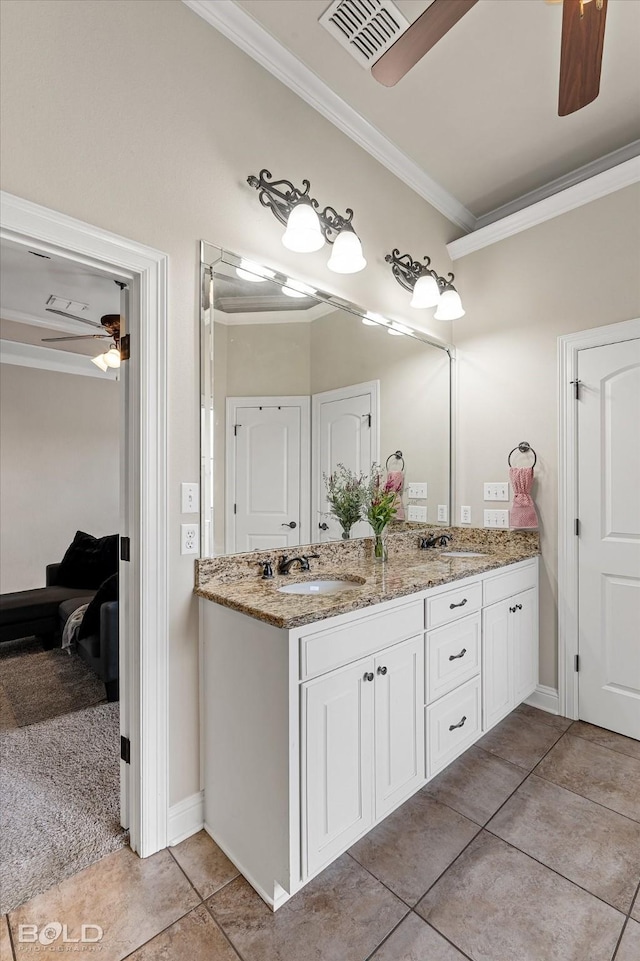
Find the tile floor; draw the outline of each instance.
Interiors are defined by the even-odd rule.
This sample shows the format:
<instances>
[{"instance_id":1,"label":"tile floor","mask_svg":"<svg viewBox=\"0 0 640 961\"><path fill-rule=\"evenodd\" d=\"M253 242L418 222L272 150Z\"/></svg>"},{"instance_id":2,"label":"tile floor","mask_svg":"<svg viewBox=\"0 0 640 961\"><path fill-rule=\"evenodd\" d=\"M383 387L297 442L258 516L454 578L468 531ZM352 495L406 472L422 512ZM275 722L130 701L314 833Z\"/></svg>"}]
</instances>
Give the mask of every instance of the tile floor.
<instances>
[{"instance_id":1,"label":"tile floor","mask_svg":"<svg viewBox=\"0 0 640 961\"><path fill-rule=\"evenodd\" d=\"M574 723L521 706L273 915L204 832L143 861L127 849L116 852L0 919L0 956L3 961L53 954L73 957L83 947L61 939L79 935L81 923L99 925L105 934L93 953L103 961L361 961L610 961L640 961L640 743L579 722ZM48 926L54 939L49 947L19 939L20 925Z\"/></svg>"}]
</instances>

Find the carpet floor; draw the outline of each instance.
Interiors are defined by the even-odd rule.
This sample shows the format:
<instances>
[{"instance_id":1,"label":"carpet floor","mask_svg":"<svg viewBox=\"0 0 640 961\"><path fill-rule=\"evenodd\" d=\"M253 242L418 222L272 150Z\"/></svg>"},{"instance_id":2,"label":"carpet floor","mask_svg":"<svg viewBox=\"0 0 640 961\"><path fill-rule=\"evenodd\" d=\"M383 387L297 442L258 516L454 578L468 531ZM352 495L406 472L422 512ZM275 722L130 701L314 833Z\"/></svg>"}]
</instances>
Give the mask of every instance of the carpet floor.
<instances>
[{"instance_id":1,"label":"carpet floor","mask_svg":"<svg viewBox=\"0 0 640 961\"><path fill-rule=\"evenodd\" d=\"M119 706L118 702L102 704L26 727L0 732L0 913L4 913L127 844L129 834L119 826Z\"/></svg>"},{"instance_id":2,"label":"carpet floor","mask_svg":"<svg viewBox=\"0 0 640 961\"><path fill-rule=\"evenodd\" d=\"M7 730L36 723L98 704L106 700L104 684L79 656L70 655L58 647L46 652L34 637L0 644L0 730Z\"/></svg>"}]
</instances>

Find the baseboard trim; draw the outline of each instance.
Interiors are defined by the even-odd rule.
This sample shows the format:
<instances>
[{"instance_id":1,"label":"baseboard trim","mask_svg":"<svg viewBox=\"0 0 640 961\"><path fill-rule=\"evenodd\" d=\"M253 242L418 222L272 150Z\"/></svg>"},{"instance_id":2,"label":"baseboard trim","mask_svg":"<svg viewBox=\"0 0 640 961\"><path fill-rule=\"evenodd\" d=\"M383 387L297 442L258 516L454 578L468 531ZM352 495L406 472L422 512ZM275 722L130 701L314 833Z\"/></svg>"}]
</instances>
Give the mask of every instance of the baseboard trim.
<instances>
[{"instance_id":1,"label":"baseboard trim","mask_svg":"<svg viewBox=\"0 0 640 961\"><path fill-rule=\"evenodd\" d=\"M234 865L245 879L258 894L262 899L274 912L293 896L299 888L299 886L295 887L290 894L276 882L274 882L274 890L271 894L265 890L263 886L256 881L252 874L245 869L239 860L229 848L216 834L205 821L204 829L207 833Z\"/></svg>"},{"instance_id":2,"label":"baseboard trim","mask_svg":"<svg viewBox=\"0 0 640 961\"><path fill-rule=\"evenodd\" d=\"M168 845L173 847L204 828L204 792L200 791L170 807L168 822Z\"/></svg>"},{"instance_id":3,"label":"baseboard trim","mask_svg":"<svg viewBox=\"0 0 640 961\"><path fill-rule=\"evenodd\" d=\"M557 715L560 713L559 708L559 694L557 689L542 685L538 685L530 697L526 699L525 703L551 714Z\"/></svg>"}]
</instances>

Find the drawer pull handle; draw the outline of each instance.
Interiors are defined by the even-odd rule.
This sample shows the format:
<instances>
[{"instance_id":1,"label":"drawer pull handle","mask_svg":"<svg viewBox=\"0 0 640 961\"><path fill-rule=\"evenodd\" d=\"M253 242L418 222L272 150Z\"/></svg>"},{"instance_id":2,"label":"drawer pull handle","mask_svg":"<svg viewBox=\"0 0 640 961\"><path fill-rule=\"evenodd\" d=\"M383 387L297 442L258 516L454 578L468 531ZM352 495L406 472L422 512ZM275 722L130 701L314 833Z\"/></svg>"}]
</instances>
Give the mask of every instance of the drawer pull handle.
<instances>
[{"instance_id":1,"label":"drawer pull handle","mask_svg":"<svg viewBox=\"0 0 640 961\"><path fill-rule=\"evenodd\" d=\"M466 653L466 649L464 647L461 652L457 655L450 655L449 657L449 661L452 661L456 659L462 658Z\"/></svg>"},{"instance_id":2,"label":"drawer pull handle","mask_svg":"<svg viewBox=\"0 0 640 961\"><path fill-rule=\"evenodd\" d=\"M456 603L451 603L450 605L450 609L458 608L459 607L463 607L467 602L467 598L463 598L462 602Z\"/></svg>"},{"instance_id":3,"label":"drawer pull handle","mask_svg":"<svg viewBox=\"0 0 640 961\"><path fill-rule=\"evenodd\" d=\"M449 726L449 730L450 732L458 728L461 728L465 723L467 719L464 715L461 720L461 721L456 724L452 725Z\"/></svg>"},{"instance_id":4,"label":"drawer pull handle","mask_svg":"<svg viewBox=\"0 0 640 961\"><path fill-rule=\"evenodd\" d=\"M383 676L387 674L387 667L385 666L379 666L377 669L377 674L379 675L383 675Z\"/></svg>"},{"instance_id":5,"label":"drawer pull handle","mask_svg":"<svg viewBox=\"0 0 640 961\"><path fill-rule=\"evenodd\" d=\"M374 680L374 676L373 672L365 672L363 677L364 681L372 681Z\"/></svg>"}]
</instances>

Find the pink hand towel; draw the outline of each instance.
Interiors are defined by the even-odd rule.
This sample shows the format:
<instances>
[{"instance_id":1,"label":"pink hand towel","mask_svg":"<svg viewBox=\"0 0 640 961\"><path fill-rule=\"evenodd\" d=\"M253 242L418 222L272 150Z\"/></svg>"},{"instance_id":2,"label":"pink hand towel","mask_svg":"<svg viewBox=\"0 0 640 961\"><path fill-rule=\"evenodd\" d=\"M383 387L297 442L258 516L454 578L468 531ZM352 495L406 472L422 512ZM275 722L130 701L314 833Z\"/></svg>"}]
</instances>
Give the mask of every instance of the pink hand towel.
<instances>
[{"instance_id":1,"label":"pink hand towel","mask_svg":"<svg viewBox=\"0 0 640 961\"><path fill-rule=\"evenodd\" d=\"M403 471L398 470L388 472L385 486L388 491L396 491L397 495L395 504L396 512L393 520L405 520L405 515L404 508L402 504L402 494L405 480Z\"/></svg>"},{"instance_id":2,"label":"pink hand towel","mask_svg":"<svg viewBox=\"0 0 640 961\"><path fill-rule=\"evenodd\" d=\"M513 503L510 512L510 528L538 528L538 520L535 506L530 493L533 483L533 467L512 467L509 471L513 494Z\"/></svg>"}]
</instances>

